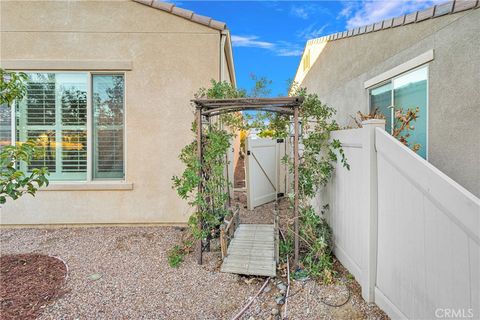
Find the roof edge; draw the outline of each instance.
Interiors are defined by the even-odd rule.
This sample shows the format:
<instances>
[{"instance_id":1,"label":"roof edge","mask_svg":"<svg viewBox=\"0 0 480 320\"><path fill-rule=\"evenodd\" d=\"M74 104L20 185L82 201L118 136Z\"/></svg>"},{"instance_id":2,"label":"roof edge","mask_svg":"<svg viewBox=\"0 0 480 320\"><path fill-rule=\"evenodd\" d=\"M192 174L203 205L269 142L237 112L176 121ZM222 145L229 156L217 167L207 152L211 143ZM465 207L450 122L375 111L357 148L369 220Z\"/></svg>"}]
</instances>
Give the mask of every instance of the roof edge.
<instances>
[{"instance_id":1,"label":"roof edge","mask_svg":"<svg viewBox=\"0 0 480 320\"><path fill-rule=\"evenodd\" d=\"M222 31L222 35L226 36L226 44L225 49L224 47L227 62L227 66L229 69L229 74L231 79L231 83L232 83L234 87L237 87L236 75L234 59L232 47L231 35L229 29Z\"/></svg>"},{"instance_id":2,"label":"roof edge","mask_svg":"<svg viewBox=\"0 0 480 320\"><path fill-rule=\"evenodd\" d=\"M454 0L432 6L423 10L417 11L399 16L398 17L386 19L375 23L335 33L318 38L308 40L306 45L310 45L323 42L343 39L374 32L420 22L435 18L468 10L475 9L480 7L480 0Z\"/></svg>"},{"instance_id":3,"label":"roof edge","mask_svg":"<svg viewBox=\"0 0 480 320\"><path fill-rule=\"evenodd\" d=\"M190 21L212 28L216 30L222 31L227 29L226 23L218 21L206 16L196 14L195 12L185 9L177 7L175 4L161 1L157 0L131 0L133 1L162 11L167 12Z\"/></svg>"}]
</instances>

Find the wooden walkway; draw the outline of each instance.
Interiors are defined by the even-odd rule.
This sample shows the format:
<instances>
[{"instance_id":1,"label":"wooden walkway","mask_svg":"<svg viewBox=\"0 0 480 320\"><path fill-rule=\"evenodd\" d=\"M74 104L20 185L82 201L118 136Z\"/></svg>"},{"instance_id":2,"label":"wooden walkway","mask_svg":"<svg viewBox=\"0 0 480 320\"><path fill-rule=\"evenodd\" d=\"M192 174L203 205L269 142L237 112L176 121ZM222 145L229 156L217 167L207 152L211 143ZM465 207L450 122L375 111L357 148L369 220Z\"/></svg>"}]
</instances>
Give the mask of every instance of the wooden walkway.
<instances>
[{"instance_id":1,"label":"wooden walkway","mask_svg":"<svg viewBox=\"0 0 480 320\"><path fill-rule=\"evenodd\" d=\"M221 269L222 272L249 275L267 276L276 277L275 237L274 234L274 224L240 224L236 230L233 238L228 247L227 255L224 259Z\"/></svg>"}]
</instances>

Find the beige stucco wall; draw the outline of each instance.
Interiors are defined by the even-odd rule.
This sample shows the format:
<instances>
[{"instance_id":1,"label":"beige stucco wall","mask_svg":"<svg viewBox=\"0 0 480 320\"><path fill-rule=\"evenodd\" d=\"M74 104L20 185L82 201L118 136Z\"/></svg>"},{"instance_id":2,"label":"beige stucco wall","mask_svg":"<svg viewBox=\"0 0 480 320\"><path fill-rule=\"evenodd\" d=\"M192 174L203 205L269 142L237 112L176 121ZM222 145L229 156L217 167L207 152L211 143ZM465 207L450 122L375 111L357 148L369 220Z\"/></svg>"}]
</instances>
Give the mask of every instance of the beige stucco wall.
<instances>
[{"instance_id":1,"label":"beige stucco wall","mask_svg":"<svg viewBox=\"0 0 480 320\"><path fill-rule=\"evenodd\" d=\"M480 117L480 92L478 85L480 81L480 10L475 9L408 25L329 42L323 47L316 60L311 62L311 67L300 84L311 92L318 93L322 101L338 109L337 120L343 126L347 124L357 111L368 112L368 91L364 86L364 82L420 55L430 50L434 50L434 58L429 64L429 81L428 160L475 195L480 196ZM297 76L303 76L301 71Z\"/></svg>"},{"instance_id":2,"label":"beige stucco wall","mask_svg":"<svg viewBox=\"0 0 480 320\"><path fill-rule=\"evenodd\" d=\"M32 61L47 60L43 65L60 61L76 61L79 69L93 61L104 61L107 66L113 61L129 62L133 68L126 72L126 182L134 185L132 190L39 191L35 198L26 196L17 201L7 203L0 211L1 224L95 223L186 223L190 210L187 203L179 198L171 187L171 177L175 174L181 174L183 168L177 157L181 148L194 138L189 128L194 114L189 101L198 88L209 85L210 79L218 79L220 74L220 32L167 13L130 1L105 1L9 2L1 1L1 62L12 64L12 60L27 60L13 63L28 66Z\"/></svg>"}]
</instances>

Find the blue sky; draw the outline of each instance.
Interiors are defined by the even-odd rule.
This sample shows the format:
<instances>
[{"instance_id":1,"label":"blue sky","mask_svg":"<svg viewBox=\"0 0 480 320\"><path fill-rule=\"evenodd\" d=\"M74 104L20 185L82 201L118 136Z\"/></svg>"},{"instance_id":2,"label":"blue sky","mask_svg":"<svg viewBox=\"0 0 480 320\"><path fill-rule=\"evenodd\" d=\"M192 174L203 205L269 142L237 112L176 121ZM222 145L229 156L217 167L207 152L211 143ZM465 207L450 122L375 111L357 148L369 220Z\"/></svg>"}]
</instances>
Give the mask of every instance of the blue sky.
<instances>
[{"instance_id":1,"label":"blue sky","mask_svg":"<svg viewBox=\"0 0 480 320\"><path fill-rule=\"evenodd\" d=\"M271 96L286 95L287 87L287 81L294 78L306 40L379 21L380 20L419 10L446 0L359 0L357 1L172 1L178 6L227 23L232 35L237 81L237 87L248 89L252 87L253 82L250 78L250 74L254 73L258 77L264 76L273 81Z\"/></svg>"}]
</instances>

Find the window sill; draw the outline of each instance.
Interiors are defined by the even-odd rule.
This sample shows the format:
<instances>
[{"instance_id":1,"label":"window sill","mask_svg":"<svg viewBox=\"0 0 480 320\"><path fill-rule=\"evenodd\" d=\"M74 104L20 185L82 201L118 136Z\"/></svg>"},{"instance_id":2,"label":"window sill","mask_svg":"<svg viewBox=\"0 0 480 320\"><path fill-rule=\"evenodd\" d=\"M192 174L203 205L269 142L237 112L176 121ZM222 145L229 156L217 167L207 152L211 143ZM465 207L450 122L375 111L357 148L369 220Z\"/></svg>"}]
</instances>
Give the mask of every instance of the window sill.
<instances>
[{"instance_id":1,"label":"window sill","mask_svg":"<svg viewBox=\"0 0 480 320\"><path fill-rule=\"evenodd\" d=\"M133 183L123 182L72 182L68 183L56 182L51 182L48 187L44 188L40 188L39 191L105 191L112 190L110 191L119 190L133 190Z\"/></svg>"}]
</instances>

